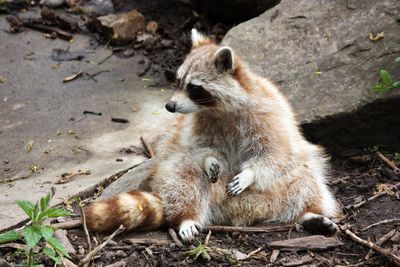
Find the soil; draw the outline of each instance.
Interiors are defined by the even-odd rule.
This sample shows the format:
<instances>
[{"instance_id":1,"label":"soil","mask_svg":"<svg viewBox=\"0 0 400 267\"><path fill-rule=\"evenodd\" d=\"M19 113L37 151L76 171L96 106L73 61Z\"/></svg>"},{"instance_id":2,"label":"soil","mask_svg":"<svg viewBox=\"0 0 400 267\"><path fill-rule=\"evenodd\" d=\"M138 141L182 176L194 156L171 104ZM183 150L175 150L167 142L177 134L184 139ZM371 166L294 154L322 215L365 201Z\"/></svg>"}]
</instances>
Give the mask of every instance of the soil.
<instances>
[{"instance_id":1,"label":"soil","mask_svg":"<svg viewBox=\"0 0 400 267\"><path fill-rule=\"evenodd\" d=\"M269 242L312 235L301 227L294 228L278 232L255 234L227 233L212 233L208 244L210 260L206 260L200 256L196 259L187 253L196 246L204 243L206 233L202 233L192 245L178 246L168 236L166 229L149 232L127 232L119 235L97 255L94 261L95 266L105 266L119 262L125 262L115 266L239 266L296 266L296 262L307 257L308 261L300 266L395 266L381 255L373 254L369 260L365 259L369 249L351 240L340 232L333 237L340 241L344 244L328 251L281 251L275 262L270 262L273 249L268 247ZM377 193L378 189L385 185L398 183L400 179L373 153L349 158L333 158L332 163L333 167L331 181L331 187L336 197L343 207L356 203ZM398 234L400 230L400 221L393 223L379 225L363 232L362 228L377 222L388 219L399 218L400 210L400 193L395 191L369 202L357 209L343 209L343 216L338 224L349 226L352 231L362 238L374 242L392 230L396 228ZM83 230L79 228L69 230L67 235L77 252L73 257L73 262L79 262L88 252L88 248ZM400 235L396 234L381 246L392 251L399 256L400 240ZM7 248L0 250L0 257L10 262L17 262L21 260L21 256L15 256L14 249ZM245 260L238 261L232 252L236 250L247 254L260 248L262 250ZM93 247L107 239L107 235L96 235L92 236ZM79 214L79 209L74 205L75 214ZM90 201L95 200L96 196L91 195ZM142 241L132 243L131 239ZM52 263L43 262L49 267Z\"/></svg>"},{"instance_id":2,"label":"soil","mask_svg":"<svg viewBox=\"0 0 400 267\"><path fill-rule=\"evenodd\" d=\"M95 266L104 266L124 260L127 266L198 266L202 265L213 266L282 266L296 266L293 262L307 255L311 259L302 265L323 266L347 265L370 266L392 266L394 264L375 254L368 260L364 259L369 250L340 234L334 236L344 244L329 251L312 251L281 252L274 263L270 262L272 250L267 244L272 241L311 235L300 227L291 231L257 234L223 233L213 233L208 244L211 260L188 256L188 251L194 248L189 246L179 247L169 238L165 230L147 233L124 233L118 236L97 255L94 261ZM125 10L135 7L144 15L147 21L155 20L160 28L150 41L139 45L135 42L119 47L112 48L118 55L123 56L125 51L134 47L135 53L143 56L147 70L139 75L149 74L155 77L167 70L174 71L182 61L184 56L190 49L189 30L194 26L219 41L231 26L205 17L195 12L190 4L182 2L178 5L171 5L169 1L129 1L130 6L122 1L117 11ZM346 158L333 157L332 162L333 167L331 185L335 195L343 207L374 195L383 184L396 184L400 179L373 153L367 153L358 157ZM344 218L339 224L350 226L351 230L362 238L374 242L393 229L400 231L400 223L383 224L364 231L360 229L373 223L387 219L399 218L400 211L399 192L389 192L389 193L368 203L357 209L343 210ZM68 230L68 237L78 253L72 259L76 263L88 253L88 248L83 231L79 229ZM244 261L239 261L229 253L217 252L221 249L235 249L246 254L260 248L264 247L260 251ZM19 262L23 257L15 253L15 248L1 248L0 257L10 262ZM151 239L162 240L165 245L151 245L133 244L128 240L139 236L147 240ZM393 251L399 255L400 246L399 235L396 239L385 242L382 246ZM207 233L202 233L193 246L203 242ZM98 235L92 237L99 242L105 240L106 236ZM53 266L51 262L43 261L46 266ZM74 206L75 213L79 215L79 210Z\"/></svg>"}]
</instances>

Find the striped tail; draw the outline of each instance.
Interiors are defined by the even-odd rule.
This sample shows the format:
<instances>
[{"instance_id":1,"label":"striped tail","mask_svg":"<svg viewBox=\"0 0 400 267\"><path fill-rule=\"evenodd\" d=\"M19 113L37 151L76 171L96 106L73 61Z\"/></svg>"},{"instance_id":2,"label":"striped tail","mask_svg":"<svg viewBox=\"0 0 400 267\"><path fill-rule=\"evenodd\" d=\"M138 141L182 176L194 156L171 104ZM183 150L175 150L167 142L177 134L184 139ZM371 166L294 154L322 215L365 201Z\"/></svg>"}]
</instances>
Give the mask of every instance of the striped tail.
<instances>
[{"instance_id":1,"label":"striped tail","mask_svg":"<svg viewBox=\"0 0 400 267\"><path fill-rule=\"evenodd\" d=\"M103 201L96 202L84 209L88 229L91 231L101 232L114 230L122 224L127 229L154 229L159 227L164 224L164 220L163 207L161 199L149 193L134 190L130 192L120 194L111 199Z\"/></svg>"}]
</instances>

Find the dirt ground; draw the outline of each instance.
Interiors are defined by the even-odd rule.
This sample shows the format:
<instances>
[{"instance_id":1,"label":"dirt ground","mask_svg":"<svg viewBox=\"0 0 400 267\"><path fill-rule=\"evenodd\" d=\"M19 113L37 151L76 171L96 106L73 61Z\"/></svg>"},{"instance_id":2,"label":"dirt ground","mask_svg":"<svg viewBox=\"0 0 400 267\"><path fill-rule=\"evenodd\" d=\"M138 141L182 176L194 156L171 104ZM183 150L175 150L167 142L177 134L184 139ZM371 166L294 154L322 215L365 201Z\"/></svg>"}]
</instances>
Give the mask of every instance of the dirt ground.
<instances>
[{"instance_id":1,"label":"dirt ground","mask_svg":"<svg viewBox=\"0 0 400 267\"><path fill-rule=\"evenodd\" d=\"M351 240L341 232L332 237L340 241L344 244L328 250L318 251L311 250L295 251L280 251L275 261L271 263L271 256L274 250L267 245L273 241L297 238L312 235L300 227L294 227L290 229L268 233L247 234L239 233L212 233L207 246L210 259L200 257L196 259L188 254L198 245L204 244L207 233L202 233L193 244L180 247L168 236L166 229L150 232L129 232L118 235L95 257L94 266L106 266L112 264L116 266L260 266L394 266L392 262L381 256L374 253L369 259L365 258L368 253L369 249ZM392 231L392 235L381 246L392 251L395 255L399 255L400 243L400 220L364 229L374 223L389 219L400 219L399 192L391 190L386 186L400 182L399 178L373 152L364 155L347 158L333 158L332 178L330 182L332 188L343 209L343 217L339 218L339 225L348 227L353 232L362 238L376 243L383 236ZM78 262L89 252L83 229L77 228L69 230L67 236L77 252L73 257L73 262ZM10 262L17 262L23 258L15 255L15 250L11 248L0 249L0 257ZM356 204L387 189L386 194L371 201L358 208L345 207L349 205ZM92 240L93 247L107 239L108 235L93 235ZM255 254L244 260L238 260L238 253L248 254L257 250ZM76 216L79 217L79 209L73 204ZM46 266L52 266L51 262L44 261ZM90 201L95 200L96 196L92 195Z\"/></svg>"},{"instance_id":2,"label":"dirt ground","mask_svg":"<svg viewBox=\"0 0 400 267\"><path fill-rule=\"evenodd\" d=\"M290 230L268 233L247 234L235 233L212 233L207 247L210 260L200 256L196 259L187 253L200 244L204 244L207 233L202 233L192 245L179 246L170 239L166 230L146 233L123 233L112 240L94 259L94 266L147 266L287 266L394 266L387 259L374 253L369 259L365 258L370 249L356 243L340 232L334 238L344 244L325 251L279 251L279 255L274 259L278 252L267 245L273 241L291 239L311 234L300 228L294 227ZM400 219L400 194L389 186L400 182L400 178L380 159L376 155L376 151L369 151L364 154L346 158L333 156L332 161L332 176L330 182L332 190L343 208L343 217L339 218L339 225L346 226L363 239L375 242L392 230L397 229L389 239L380 245L396 254L400 255L400 221L379 225L363 231L363 228L380 221L388 219ZM164 1L156 1L151 4L144 2L138 9L145 15L146 19L157 21L161 30L152 41L136 48L137 52L145 56L150 63L147 72L154 77L176 69L183 57L190 48L189 29L194 26L220 40L231 26L208 19L194 12L190 5L183 4L177 6L169 5ZM72 256L73 262L77 263L89 252L83 229L77 228L68 230L67 236L77 253ZM23 258L12 248L0 248L0 257L10 262L17 263ZM344 207L359 203L365 199L375 195L380 192L386 192L358 208ZM136 44L132 43L122 47L114 48L116 55L124 56L124 52ZM104 235L94 235L92 239L93 246L101 243L108 237ZM247 254L258 250L247 259L239 260L235 251ZM45 266L54 266L51 261L39 258ZM75 215L79 217L79 210L74 203L73 207ZM393 154L384 154L390 159L394 158ZM93 194L85 196L93 199ZM126 5L120 10L129 9ZM163 45L154 45L162 41Z\"/></svg>"}]
</instances>

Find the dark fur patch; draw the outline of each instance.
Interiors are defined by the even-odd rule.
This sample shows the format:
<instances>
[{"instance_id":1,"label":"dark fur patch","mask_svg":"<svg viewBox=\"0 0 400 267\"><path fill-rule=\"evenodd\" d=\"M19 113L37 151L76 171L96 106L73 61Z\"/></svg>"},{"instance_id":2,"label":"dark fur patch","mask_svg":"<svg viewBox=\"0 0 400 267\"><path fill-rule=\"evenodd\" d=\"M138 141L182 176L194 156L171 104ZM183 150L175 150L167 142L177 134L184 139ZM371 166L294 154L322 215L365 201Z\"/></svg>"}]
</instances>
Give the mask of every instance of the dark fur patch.
<instances>
[{"instance_id":1,"label":"dark fur patch","mask_svg":"<svg viewBox=\"0 0 400 267\"><path fill-rule=\"evenodd\" d=\"M195 85L189 83L187 86L187 92L190 99L194 102L199 105L211 107L216 105L216 101L215 97L211 96L213 95L207 91L204 87Z\"/></svg>"},{"instance_id":2,"label":"dark fur patch","mask_svg":"<svg viewBox=\"0 0 400 267\"><path fill-rule=\"evenodd\" d=\"M313 233L323 234L324 235L329 236L335 234L337 230L333 224L334 223L329 222L329 223L324 222L324 217L322 216L320 217L313 218L303 222L303 227L309 231Z\"/></svg>"}]
</instances>

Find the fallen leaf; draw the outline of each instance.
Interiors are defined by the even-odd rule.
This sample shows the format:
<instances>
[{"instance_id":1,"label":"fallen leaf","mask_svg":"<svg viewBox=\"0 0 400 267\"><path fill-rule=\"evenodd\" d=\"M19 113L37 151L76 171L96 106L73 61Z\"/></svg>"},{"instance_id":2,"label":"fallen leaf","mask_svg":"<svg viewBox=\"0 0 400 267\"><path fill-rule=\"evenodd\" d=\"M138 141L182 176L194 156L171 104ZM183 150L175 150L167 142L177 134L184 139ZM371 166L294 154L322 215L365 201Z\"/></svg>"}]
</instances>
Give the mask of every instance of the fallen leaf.
<instances>
[{"instance_id":1,"label":"fallen leaf","mask_svg":"<svg viewBox=\"0 0 400 267\"><path fill-rule=\"evenodd\" d=\"M376 36L373 36L372 32L371 34L370 32L368 36L369 38L372 42L377 42L384 38L385 37L385 33L383 32L378 33Z\"/></svg>"},{"instance_id":2,"label":"fallen leaf","mask_svg":"<svg viewBox=\"0 0 400 267\"><path fill-rule=\"evenodd\" d=\"M82 75L83 71L82 70L80 71L79 72L67 77L62 80L62 82L67 83L65 82L69 82L77 78Z\"/></svg>"},{"instance_id":3,"label":"fallen leaf","mask_svg":"<svg viewBox=\"0 0 400 267\"><path fill-rule=\"evenodd\" d=\"M27 143L26 148L26 150L29 152L31 152L35 144L36 143L32 140L31 140Z\"/></svg>"},{"instance_id":4,"label":"fallen leaf","mask_svg":"<svg viewBox=\"0 0 400 267\"><path fill-rule=\"evenodd\" d=\"M0 83L4 83L5 81L5 80L1 75L0 77Z\"/></svg>"}]
</instances>

